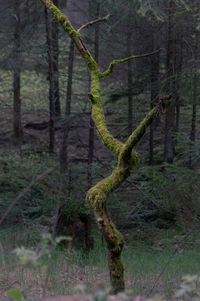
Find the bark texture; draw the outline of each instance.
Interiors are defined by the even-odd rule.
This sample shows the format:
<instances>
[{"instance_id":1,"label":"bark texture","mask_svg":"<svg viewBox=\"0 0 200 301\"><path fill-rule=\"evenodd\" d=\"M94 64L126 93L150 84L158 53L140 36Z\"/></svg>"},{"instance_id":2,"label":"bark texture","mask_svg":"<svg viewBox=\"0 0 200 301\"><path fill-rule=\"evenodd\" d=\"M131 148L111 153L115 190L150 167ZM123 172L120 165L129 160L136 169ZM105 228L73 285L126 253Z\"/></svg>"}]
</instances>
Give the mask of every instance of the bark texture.
<instances>
[{"instance_id":1,"label":"bark texture","mask_svg":"<svg viewBox=\"0 0 200 301\"><path fill-rule=\"evenodd\" d=\"M169 102L169 98L162 99L159 104L152 109L129 137L125 143L123 143L113 137L107 128L105 117L102 107L100 93L100 79L108 75L112 72L114 65L136 58L136 56L131 56L127 58L113 61L105 72L101 73L97 64L81 39L79 32L74 29L66 16L49 0L40 0L52 13L58 22L72 39L86 62L87 62L91 75L91 91L89 97L91 101L92 109L92 117L98 133L101 140L104 145L113 152L117 161L116 167L112 171L111 175L100 181L88 191L86 198L89 205L93 210L98 224L107 244L108 252L108 262L110 274L111 285L114 293L124 290L125 286L124 281L124 270L121 258L121 254L123 246L123 238L121 234L116 228L107 210L106 201L108 195L122 184L122 183L130 174L132 168L137 165L138 160L138 156L134 148L137 143L143 136L147 128L156 117L166 106Z\"/></svg>"}]
</instances>

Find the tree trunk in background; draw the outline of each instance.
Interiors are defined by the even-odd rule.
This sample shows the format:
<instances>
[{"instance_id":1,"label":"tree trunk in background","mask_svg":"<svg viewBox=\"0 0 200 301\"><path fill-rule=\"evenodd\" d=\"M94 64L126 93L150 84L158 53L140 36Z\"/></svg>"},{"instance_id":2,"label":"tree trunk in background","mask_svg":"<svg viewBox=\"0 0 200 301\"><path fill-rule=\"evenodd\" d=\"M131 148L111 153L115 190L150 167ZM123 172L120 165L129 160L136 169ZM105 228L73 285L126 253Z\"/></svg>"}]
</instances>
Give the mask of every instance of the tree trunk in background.
<instances>
[{"instance_id":1,"label":"tree trunk in background","mask_svg":"<svg viewBox=\"0 0 200 301\"><path fill-rule=\"evenodd\" d=\"M132 62L130 59L127 63L128 67L127 79L128 87L128 136L131 135L133 128L133 98L132 93L133 83L132 76L133 78L132 69ZM128 17L127 36L127 51L126 56L128 57L132 55L131 47L132 37L132 33L131 18L132 20L131 12Z\"/></svg>"},{"instance_id":2,"label":"tree trunk in background","mask_svg":"<svg viewBox=\"0 0 200 301\"><path fill-rule=\"evenodd\" d=\"M89 136L89 140L88 159L88 190L92 185L92 165L94 153L94 123L90 113L90 119ZM94 30L94 57L96 62L98 63L99 57L99 24L96 24ZM97 18L99 17L100 9L100 3L96 3L95 7L96 11L94 15L96 19ZM92 15L91 18L93 17L93 14L90 15Z\"/></svg>"},{"instance_id":3,"label":"tree trunk in background","mask_svg":"<svg viewBox=\"0 0 200 301\"><path fill-rule=\"evenodd\" d=\"M151 59L151 92L150 109L151 109L158 103L159 99L159 92L160 88L159 79L159 70L160 60L159 51L158 53L152 56ZM153 143L154 141L154 128L152 124L150 126L149 149L149 164L152 165L154 161L153 149L154 149ZM158 32L153 28L152 33L152 51L154 51L159 48L157 44L156 39L158 39L158 35L157 37Z\"/></svg>"},{"instance_id":4,"label":"tree trunk in background","mask_svg":"<svg viewBox=\"0 0 200 301\"><path fill-rule=\"evenodd\" d=\"M52 50L51 33L51 23L50 18L52 18L48 12L46 8L45 9L45 16L46 30L46 34L48 50L47 49L48 55L48 59L49 73L48 77L49 81L49 152L54 152L55 136L55 124L54 126L55 118L55 111L54 92L53 94L54 88L54 83L53 70L54 72L53 65L53 54Z\"/></svg>"},{"instance_id":5,"label":"tree trunk in background","mask_svg":"<svg viewBox=\"0 0 200 301\"><path fill-rule=\"evenodd\" d=\"M60 111L59 90L59 85L58 62L58 25L54 18L45 10L46 33L48 50L48 54L49 76L48 75L49 82L49 152L54 152L55 140L55 117L60 115ZM54 4L58 7L58 0L54 0Z\"/></svg>"},{"instance_id":6,"label":"tree trunk in background","mask_svg":"<svg viewBox=\"0 0 200 301\"><path fill-rule=\"evenodd\" d=\"M60 107L59 90L59 72L58 68L59 64L58 60L59 58L59 43L58 45L59 40L58 37L59 33L59 29L58 24L54 18L52 18L51 23L52 21L51 29L52 33L51 31L52 52L52 58L50 58L54 61L52 62L53 68L53 78L54 84L53 97L55 104L55 114L56 116L60 116L61 111ZM53 0L53 2L58 8L59 6L59 0Z\"/></svg>"},{"instance_id":7,"label":"tree trunk in background","mask_svg":"<svg viewBox=\"0 0 200 301\"><path fill-rule=\"evenodd\" d=\"M70 214L68 210L65 209L65 203L59 207L58 217L55 229L55 236L66 236L71 235L73 243L77 244L77 246L81 247L86 250L93 248L93 240L91 237L91 225L90 216L86 213L82 213ZM68 153L67 149L69 132L70 132L70 118L71 110L72 90L73 72L75 52L74 49L74 43L71 39L70 46L68 64L68 76L67 89L66 100L65 119L63 131L63 136L60 151L60 170L62 177L66 174L68 178L67 185L67 192L66 199L70 198L71 190L71 184L70 171L68 163ZM67 243L65 242L61 243L69 249L71 249L71 242ZM63 183L66 187L66 181L63 181Z\"/></svg>"},{"instance_id":8,"label":"tree trunk in background","mask_svg":"<svg viewBox=\"0 0 200 301\"><path fill-rule=\"evenodd\" d=\"M197 103L197 83L198 77L197 68L198 50L198 40L199 40L198 36L198 32L196 32L196 36L194 50L194 62L193 71L192 78L193 76L192 83L192 92L193 90L192 97L192 102L193 100L192 109L192 116L191 127L190 138L190 142L191 148L190 153L189 168L193 168L192 150L192 146L194 145L196 138L196 121Z\"/></svg>"},{"instance_id":9,"label":"tree trunk in background","mask_svg":"<svg viewBox=\"0 0 200 301\"><path fill-rule=\"evenodd\" d=\"M61 174L65 174L69 171L68 168L68 155L67 151L68 137L70 129L69 122L71 110L72 89L73 72L74 60L74 44L72 40L70 42L69 56L68 63L68 79L67 86L66 101L65 118L63 130L63 136L60 149L60 170Z\"/></svg>"},{"instance_id":10,"label":"tree trunk in background","mask_svg":"<svg viewBox=\"0 0 200 301\"><path fill-rule=\"evenodd\" d=\"M15 0L14 5L14 9L13 16L15 19L14 41L14 64L13 85L13 96L14 94L13 103L13 123L14 141L17 145L21 146L23 132L22 134L21 115L21 108L20 87L20 64L21 66L20 59L20 43L21 45L20 36L20 23L21 25L20 16L20 0Z\"/></svg>"},{"instance_id":11,"label":"tree trunk in background","mask_svg":"<svg viewBox=\"0 0 200 301\"><path fill-rule=\"evenodd\" d=\"M171 0L169 1L168 16L168 34L167 57L167 62L166 66L167 72L167 92L173 96L175 99L176 97L176 73L175 69L176 63L176 50L175 27L175 23L173 15L174 11L174 2L175 1ZM165 123L165 127L164 150L164 161L168 162L169 163L173 163L175 150L175 142L174 138L175 128L175 103L174 101L166 113Z\"/></svg>"},{"instance_id":12,"label":"tree trunk in background","mask_svg":"<svg viewBox=\"0 0 200 301\"><path fill-rule=\"evenodd\" d=\"M175 132L177 133L179 132L180 114L180 103L179 86L180 76L182 71L182 67L183 59L182 54L183 44L182 42L183 38L181 33L179 33L176 42L177 43L176 50L177 55L176 56L176 65L175 69L176 73L175 92L175 107L176 111L175 122ZM177 139L175 140L176 144L177 144Z\"/></svg>"}]
</instances>

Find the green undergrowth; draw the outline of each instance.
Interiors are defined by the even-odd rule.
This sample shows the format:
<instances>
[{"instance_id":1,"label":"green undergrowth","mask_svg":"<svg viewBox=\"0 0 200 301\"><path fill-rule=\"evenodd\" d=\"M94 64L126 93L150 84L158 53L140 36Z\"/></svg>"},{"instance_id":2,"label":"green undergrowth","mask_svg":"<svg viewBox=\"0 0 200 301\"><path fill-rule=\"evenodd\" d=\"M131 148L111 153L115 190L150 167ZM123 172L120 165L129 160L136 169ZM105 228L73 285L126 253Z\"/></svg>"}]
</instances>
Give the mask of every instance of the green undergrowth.
<instances>
[{"instance_id":1,"label":"green undergrowth","mask_svg":"<svg viewBox=\"0 0 200 301\"><path fill-rule=\"evenodd\" d=\"M8 225L23 224L25 221L30 222L38 217L42 218L49 214L56 204L56 195L58 195L60 178L58 173L56 170L56 165L49 157L47 153L37 154L30 154L24 157L20 157L16 152L10 151L9 153L3 152L0 153L0 210L2 215L16 199L28 186L33 181L39 176L44 173L47 169L52 168L52 171L40 180L34 183L15 204L6 219ZM30 220L26 219L27 216Z\"/></svg>"}]
</instances>

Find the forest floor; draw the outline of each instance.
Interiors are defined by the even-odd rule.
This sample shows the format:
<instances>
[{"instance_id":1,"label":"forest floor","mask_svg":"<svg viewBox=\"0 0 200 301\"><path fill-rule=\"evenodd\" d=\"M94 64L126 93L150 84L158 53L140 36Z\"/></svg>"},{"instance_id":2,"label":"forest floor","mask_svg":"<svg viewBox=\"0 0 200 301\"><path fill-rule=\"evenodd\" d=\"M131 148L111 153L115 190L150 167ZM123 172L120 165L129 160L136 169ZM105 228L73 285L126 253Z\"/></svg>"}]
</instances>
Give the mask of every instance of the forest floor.
<instances>
[{"instance_id":1,"label":"forest floor","mask_svg":"<svg viewBox=\"0 0 200 301\"><path fill-rule=\"evenodd\" d=\"M73 249L69 250L58 247L51 251L51 255L45 254L40 258L36 258L35 253L26 254L24 258L17 259L16 254L13 250L22 246L31 252L35 251L38 255L42 247L42 243L38 236L46 229L39 229L37 225L29 227L14 227L0 230L1 253L0 268L0 299L6 297L7 291L12 288L17 288L24 292L26 296L37 297L64 295L68 295L79 292L91 293L100 282L109 290L109 276L107 267L106 250L105 245L101 240L98 233L95 234L95 248L88 253L82 250ZM145 244L145 241L131 241L131 234L129 231L129 241L126 241L125 247L123 253L123 260L125 268L126 290L130 295L148 295L152 289L151 295L158 294L168 299L173 297L174 293L180 286L181 280L184 275L195 275L199 273L200 267L200 245L199 234L186 236L178 235L175 230L160 232L160 240L155 239L155 243L151 245ZM174 248L177 246L176 242L181 239L185 239L184 244L174 252Z\"/></svg>"},{"instance_id":2,"label":"forest floor","mask_svg":"<svg viewBox=\"0 0 200 301\"><path fill-rule=\"evenodd\" d=\"M70 250L58 248L43 256L38 256L42 247L41 234L49 231L48 221L52 218L50 212L55 209L55 202L59 190L57 173L56 172L35 185L28 193L26 197L17 204L9 214L7 222L0 230L0 299L6 297L8 289L17 288L23 291L27 296L36 297L64 295L69 295L75 292L82 292L91 293L101 280L109 290L109 277L105 244L102 245L101 239L96 229L94 234L95 240L95 247L88 255L85 251L74 249ZM118 192L119 198L114 194L109 206L122 229L126 242L123 254L123 260L125 268L126 291L132 295L148 295L152 289L151 295L159 294L168 299L172 298L175 291L180 287L182 276L187 275L197 275L200 270L200 237L197 224L194 225L194 231L190 232L185 224L184 230L173 226L168 229L159 229L147 221L146 225L131 227L128 217L132 212L137 217L144 209L145 198L141 201L141 193L136 194L136 190L132 188L132 180ZM35 135L31 135L31 130L27 130L25 137L27 142L23 147L23 158L20 159L19 152L12 146L10 132L3 136L3 143L1 147L0 165L2 185L0 204L1 212L5 211L5 204L12 202L21 191L38 175L48 168L57 165L55 156L51 157L45 152L35 152L43 149L42 143L44 135L40 133L39 142ZM28 262L19 259L13 251L23 246L26 250L24 258L28 258ZM74 183L78 182L78 189L74 185L74 190L80 192L80 181L76 179L77 169L77 164L74 173ZM42 216L35 219L29 218L32 213L37 215L42 209ZM99 170L98 177L102 172L102 164ZM121 200L127 199L126 207ZM185 222L182 215L182 227ZM137 203L135 208L132 198ZM138 210L132 211L139 205ZM84 198L84 192L80 196ZM80 166L79 171L84 169ZM34 145L34 150L30 149Z\"/></svg>"}]
</instances>

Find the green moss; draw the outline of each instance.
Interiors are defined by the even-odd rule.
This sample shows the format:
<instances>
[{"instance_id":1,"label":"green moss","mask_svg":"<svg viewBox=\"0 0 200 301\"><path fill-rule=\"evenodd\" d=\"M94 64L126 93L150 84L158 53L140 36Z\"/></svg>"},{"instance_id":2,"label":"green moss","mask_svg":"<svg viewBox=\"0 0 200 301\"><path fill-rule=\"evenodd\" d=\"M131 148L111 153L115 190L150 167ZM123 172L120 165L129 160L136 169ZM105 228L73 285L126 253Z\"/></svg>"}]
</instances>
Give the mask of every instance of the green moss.
<instances>
[{"instance_id":1,"label":"green moss","mask_svg":"<svg viewBox=\"0 0 200 301\"><path fill-rule=\"evenodd\" d=\"M117 64L126 62L127 61L131 60L137 57L138 56L131 56L123 59L113 60L110 64L108 68L105 72L101 73L100 75L102 78L107 76L113 71L113 67Z\"/></svg>"},{"instance_id":2,"label":"green moss","mask_svg":"<svg viewBox=\"0 0 200 301\"><path fill-rule=\"evenodd\" d=\"M41 0L42 3L50 10L54 17L57 21L70 36L78 37L79 39L80 35L76 30L75 30L71 24L71 23L65 15L51 2L53 1L47 0Z\"/></svg>"},{"instance_id":3,"label":"green moss","mask_svg":"<svg viewBox=\"0 0 200 301\"><path fill-rule=\"evenodd\" d=\"M127 178L129 174L129 170L127 169L121 168L118 168L114 169L111 175L104 179L100 181L93 187L89 190L87 194L86 199L90 207L94 209L98 215L98 217L102 215L105 209L105 205L106 199L109 193L110 193L120 186L121 183Z\"/></svg>"},{"instance_id":4,"label":"green moss","mask_svg":"<svg viewBox=\"0 0 200 301\"><path fill-rule=\"evenodd\" d=\"M110 252L108 262L109 262L109 266L111 282L114 294L119 292L124 291L125 287L124 278L124 270L123 265L121 260L120 255L121 254L117 255L114 253Z\"/></svg>"}]
</instances>

